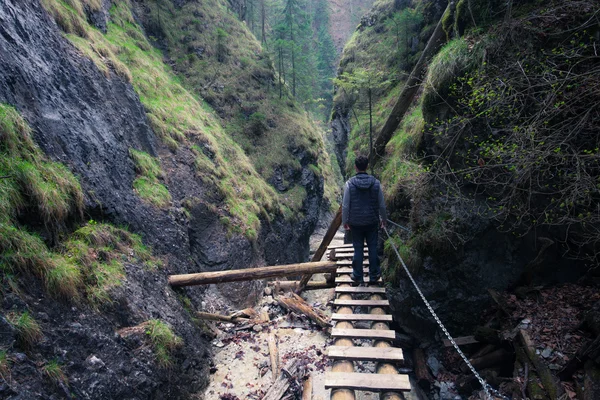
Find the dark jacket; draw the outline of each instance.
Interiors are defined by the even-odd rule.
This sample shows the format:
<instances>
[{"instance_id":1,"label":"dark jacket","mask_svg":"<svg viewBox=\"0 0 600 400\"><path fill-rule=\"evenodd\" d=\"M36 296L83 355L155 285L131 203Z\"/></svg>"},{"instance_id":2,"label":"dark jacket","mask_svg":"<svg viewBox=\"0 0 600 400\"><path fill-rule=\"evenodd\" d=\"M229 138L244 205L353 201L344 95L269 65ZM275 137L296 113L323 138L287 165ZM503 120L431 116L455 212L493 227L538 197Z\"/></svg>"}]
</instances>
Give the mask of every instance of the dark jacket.
<instances>
[{"instance_id":1,"label":"dark jacket","mask_svg":"<svg viewBox=\"0 0 600 400\"><path fill-rule=\"evenodd\" d=\"M386 220L386 209L380 182L374 177L364 172L360 172L347 181L344 190L342 223L357 226L366 226L378 224L381 219Z\"/></svg>"}]
</instances>

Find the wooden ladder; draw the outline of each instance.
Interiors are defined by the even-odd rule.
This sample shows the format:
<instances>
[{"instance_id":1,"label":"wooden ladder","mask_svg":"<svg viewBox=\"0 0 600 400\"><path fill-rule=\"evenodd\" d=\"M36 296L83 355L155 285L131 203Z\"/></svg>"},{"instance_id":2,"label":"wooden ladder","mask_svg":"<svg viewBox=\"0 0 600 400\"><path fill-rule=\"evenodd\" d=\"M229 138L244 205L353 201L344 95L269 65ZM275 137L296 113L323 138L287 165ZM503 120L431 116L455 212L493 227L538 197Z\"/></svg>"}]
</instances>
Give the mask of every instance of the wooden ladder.
<instances>
[{"instance_id":1,"label":"wooden ladder","mask_svg":"<svg viewBox=\"0 0 600 400\"><path fill-rule=\"evenodd\" d=\"M331 317L334 327L330 333L335 340L334 345L327 348L327 355L333 362L332 371L325 373L325 389L331 389L331 400L355 399L354 390L362 391L381 392L383 398L391 400L403 399L400 393L411 390L408 375L398 373L395 365L403 365L404 359L402 349L393 347L392 343L396 333L388 327L393 318L388 312L389 306L382 280L375 282L368 282L368 255L365 249L364 275L368 286L351 286L350 274L352 273L351 262L353 250L351 245L330 246L329 250L334 249L338 267L335 280L336 285L335 290L336 297L333 303L335 311ZM359 367L362 362L376 362L376 373L355 373L355 366ZM355 340L371 340L370 345L355 346ZM357 329L354 324L370 323L370 329ZM356 307L369 308L369 313L354 313Z\"/></svg>"}]
</instances>

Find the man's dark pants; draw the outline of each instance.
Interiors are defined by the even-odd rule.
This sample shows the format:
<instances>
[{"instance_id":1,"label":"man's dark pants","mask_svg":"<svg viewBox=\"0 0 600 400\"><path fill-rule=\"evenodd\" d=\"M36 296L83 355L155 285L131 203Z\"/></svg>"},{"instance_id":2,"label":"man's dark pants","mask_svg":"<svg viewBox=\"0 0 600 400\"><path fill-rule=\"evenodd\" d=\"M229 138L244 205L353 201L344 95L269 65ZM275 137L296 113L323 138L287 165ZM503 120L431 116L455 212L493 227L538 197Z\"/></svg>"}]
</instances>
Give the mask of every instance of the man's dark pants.
<instances>
[{"instance_id":1,"label":"man's dark pants","mask_svg":"<svg viewBox=\"0 0 600 400\"><path fill-rule=\"evenodd\" d=\"M364 243L366 239L369 257L369 277L378 276L381 274L377 252L378 236L378 224L363 226L357 226L351 225L350 227L352 234L352 242L354 250L354 253L352 265L354 278L359 281L363 281L363 259Z\"/></svg>"}]
</instances>

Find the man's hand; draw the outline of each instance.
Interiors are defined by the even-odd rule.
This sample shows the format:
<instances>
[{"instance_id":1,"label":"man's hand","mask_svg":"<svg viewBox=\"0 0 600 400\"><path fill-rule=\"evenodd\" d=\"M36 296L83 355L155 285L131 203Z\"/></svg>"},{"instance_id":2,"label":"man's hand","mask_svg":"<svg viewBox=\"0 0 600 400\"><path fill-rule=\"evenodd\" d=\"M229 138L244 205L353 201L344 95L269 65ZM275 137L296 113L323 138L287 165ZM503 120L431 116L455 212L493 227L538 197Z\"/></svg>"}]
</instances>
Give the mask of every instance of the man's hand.
<instances>
[{"instance_id":1,"label":"man's hand","mask_svg":"<svg viewBox=\"0 0 600 400\"><path fill-rule=\"evenodd\" d=\"M380 225L381 229L387 228L386 227L386 220L381 220Z\"/></svg>"},{"instance_id":2,"label":"man's hand","mask_svg":"<svg viewBox=\"0 0 600 400\"><path fill-rule=\"evenodd\" d=\"M343 225L345 230L348 231L352 230L351 229L349 225L349 223L348 225L347 223Z\"/></svg>"}]
</instances>

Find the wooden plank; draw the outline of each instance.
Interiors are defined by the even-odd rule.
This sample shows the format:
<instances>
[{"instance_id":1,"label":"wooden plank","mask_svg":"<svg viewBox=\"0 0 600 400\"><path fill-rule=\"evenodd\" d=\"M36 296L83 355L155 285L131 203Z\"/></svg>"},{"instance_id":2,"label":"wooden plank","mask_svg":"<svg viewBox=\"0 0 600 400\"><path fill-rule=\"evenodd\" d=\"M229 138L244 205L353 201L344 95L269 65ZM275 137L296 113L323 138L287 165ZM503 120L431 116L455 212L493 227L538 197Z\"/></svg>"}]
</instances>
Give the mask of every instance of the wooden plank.
<instances>
[{"instance_id":1,"label":"wooden plank","mask_svg":"<svg viewBox=\"0 0 600 400\"><path fill-rule=\"evenodd\" d=\"M341 252L343 251L337 252L336 250L335 256L336 258L349 257L353 257L354 253L353 251L351 252ZM363 254L364 257L368 257L368 253L366 250Z\"/></svg>"},{"instance_id":2,"label":"wooden plank","mask_svg":"<svg viewBox=\"0 0 600 400\"><path fill-rule=\"evenodd\" d=\"M343 275L345 276L340 276L336 277L335 282L336 284L349 283L353 283L353 281L351 280L349 275ZM367 283L370 283L370 280L369 279L365 279L366 284ZM377 282L377 284L378 283L382 282L381 277ZM372 283L376 283L376 282L372 282Z\"/></svg>"},{"instance_id":3,"label":"wooden plank","mask_svg":"<svg viewBox=\"0 0 600 400\"><path fill-rule=\"evenodd\" d=\"M455 343L460 346L463 345L479 343L475 338L474 336L466 336L462 337L454 338ZM453 345L452 344L448 339L443 339L443 343L445 347L449 347Z\"/></svg>"},{"instance_id":4,"label":"wooden plank","mask_svg":"<svg viewBox=\"0 0 600 400\"><path fill-rule=\"evenodd\" d=\"M340 226L342 222L342 207L341 204L332 221L319 247L311 259L311 261L316 262L320 261L325 253L327 247L331 242ZM304 289L306 285L310 280L315 272L310 272L303 275L298 286L296 290L296 294L300 294Z\"/></svg>"},{"instance_id":5,"label":"wooden plank","mask_svg":"<svg viewBox=\"0 0 600 400\"><path fill-rule=\"evenodd\" d=\"M393 317L390 315L363 314L343 314L333 313L331 317L331 321L372 321L385 322L389 322L393 321Z\"/></svg>"},{"instance_id":6,"label":"wooden plank","mask_svg":"<svg viewBox=\"0 0 600 400\"><path fill-rule=\"evenodd\" d=\"M325 261L323 262L314 262L284 265L244 269L213 272L207 272L190 274L170 275L168 281L171 286L185 286L216 283L253 280L282 276L290 276L308 273L319 273L334 272L337 268L336 262L330 261Z\"/></svg>"},{"instance_id":7,"label":"wooden plank","mask_svg":"<svg viewBox=\"0 0 600 400\"><path fill-rule=\"evenodd\" d=\"M336 273L341 274L348 274L353 272L353 269L350 267L339 267L336 271ZM364 266L363 271L365 274L369 273L369 268Z\"/></svg>"},{"instance_id":8,"label":"wooden plank","mask_svg":"<svg viewBox=\"0 0 600 400\"><path fill-rule=\"evenodd\" d=\"M275 381L279 378L280 370L279 358L279 354L277 344L277 340L274 333L270 333L267 340L268 341L268 345L270 360L272 375L272 380Z\"/></svg>"},{"instance_id":9,"label":"wooden plank","mask_svg":"<svg viewBox=\"0 0 600 400\"><path fill-rule=\"evenodd\" d=\"M347 300L335 299L333 304L336 306L359 306L376 307L380 307L389 306L389 300Z\"/></svg>"},{"instance_id":10,"label":"wooden plank","mask_svg":"<svg viewBox=\"0 0 600 400\"><path fill-rule=\"evenodd\" d=\"M395 331L391 330L364 329L346 329L332 328L331 333L331 337L360 338L367 339L395 340Z\"/></svg>"},{"instance_id":11,"label":"wooden plank","mask_svg":"<svg viewBox=\"0 0 600 400\"><path fill-rule=\"evenodd\" d=\"M390 362L403 362L404 360L402 349L391 347L356 347L336 346L332 346L327 349L327 356L332 359L344 359L356 361L367 361Z\"/></svg>"},{"instance_id":12,"label":"wooden plank","mask_svg":"<svg viewBox=\"0 0 600 400\"><path fill-rule=\"evenodd\" d=\"M352 260L338 260L336 262L338 266L352 266ZM363 265L369 265L369 260L365 258L363 261Z\"/></svg>"},{"instance_id":13,"label":"wooden plank","mask_svg":"<svg viewBox=\"0 0 600 400\"><path fill-rule=\"evenodd\" d=\"M280 400L288 389L290 385L290 377L294 377L298 370L299 359L293 358L288 361L284 367L287 373L281 374L263 397L262 400ZM295 378L293 378L295 382Z\"/></svg>"},{"instance_id":14,"label":"wooden plank","mask_svg":"<svg viewBox=\"0 0 600 400\"><path fill-rule=\"evenodd\" d=\"M408 375L377 374L345 373L326 372L325 377L325 389L336 389L341 388L379 392L382 391L411 391Z\"/></svg>"},{"instance_id":15,"label":"wooden plank","mask_svg":"<svg viewBox=\"0 0 600 400\"><path fill-rule=\"evenodd\" d=\"M339 287L339 286L335 288L335 292L338 293L374 293L385 294L386 292L386 287L370 286L348 287Z\"/></svg>"},{"instance_id":16,"label":"wooden plank","mask_svg":"<svg viewBox=\"0 0 600 400\"><path fill-rule=\"evenodd\" d=\"M328 246L328 248L329 250L334 249L344 249L348 248L353 249L353 244L344 244L340 245L332 245Z\"/></svg>"}]
</instances>

